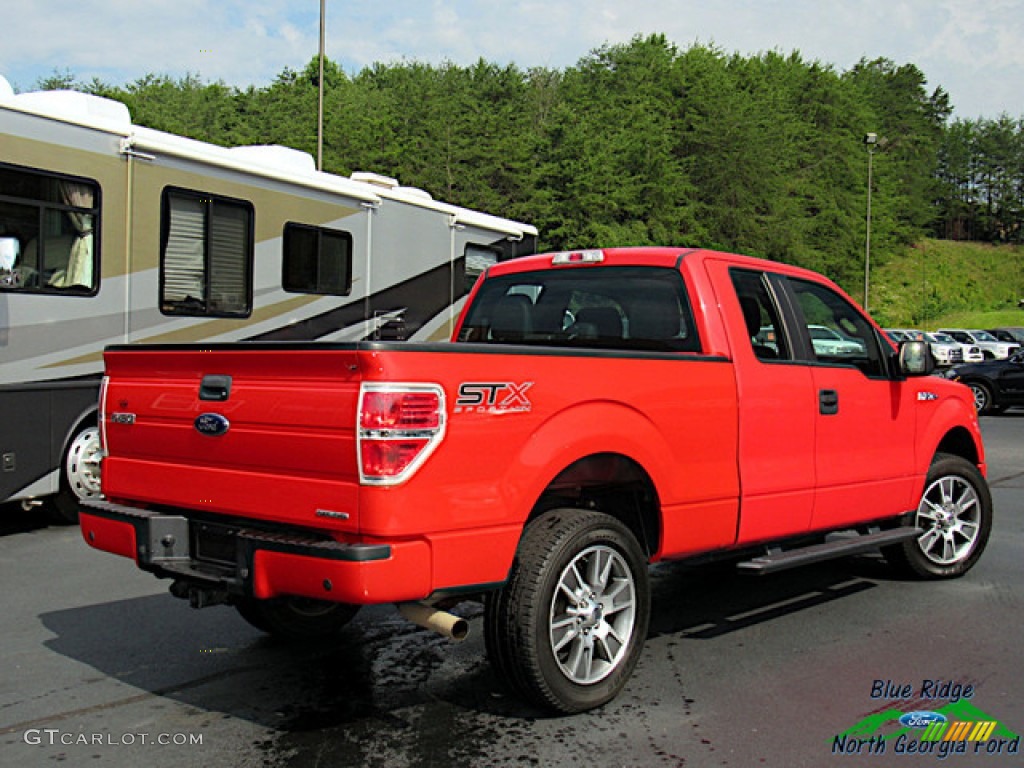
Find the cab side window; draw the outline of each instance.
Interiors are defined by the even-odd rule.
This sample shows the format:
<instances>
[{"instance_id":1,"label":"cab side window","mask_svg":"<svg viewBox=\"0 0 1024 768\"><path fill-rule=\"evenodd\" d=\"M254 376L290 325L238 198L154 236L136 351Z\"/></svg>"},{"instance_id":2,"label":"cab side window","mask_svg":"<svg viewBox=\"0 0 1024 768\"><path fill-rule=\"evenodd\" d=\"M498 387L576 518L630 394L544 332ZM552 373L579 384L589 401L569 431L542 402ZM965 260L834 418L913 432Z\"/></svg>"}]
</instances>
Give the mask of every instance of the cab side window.
<instances>
[{"instance_id":1,"label":"cab side window","mask_svg":"<svg viewBox=\"0 0 1024 768\"><path fill-rule=\"evenodd\" d=\"M757 358L764 361L785 360L793 359L790 346L786 337L777 306L769 289L764 273L740 269L731 269L730 274L743 314L752 348Z\"/></svg>"},{"instance_id":2,"label":"cab side window","mask_svg":"<svg viewBox=\"0 0 1024 768\"><path fill-rule=\"evenodd\" d=\"M879 342L872 326L862 314L842 296L826 286L813 282L797 279L790 279L790 283L801 311L815 360L820 363L855 366L869 377L881 377L886 375L885 364Z\"/></svg>"}]
</instances>

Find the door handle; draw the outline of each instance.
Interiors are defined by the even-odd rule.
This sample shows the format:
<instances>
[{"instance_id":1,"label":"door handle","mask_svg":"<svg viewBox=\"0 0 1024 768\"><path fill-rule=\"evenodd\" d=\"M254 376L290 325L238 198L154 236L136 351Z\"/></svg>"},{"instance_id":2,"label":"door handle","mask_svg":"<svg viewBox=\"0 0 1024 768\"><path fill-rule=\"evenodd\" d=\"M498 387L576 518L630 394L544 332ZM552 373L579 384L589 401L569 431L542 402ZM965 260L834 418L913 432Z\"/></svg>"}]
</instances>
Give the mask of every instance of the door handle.
<instances>
[{"instance_id":1,"label":"door handle","mask_svg":"<svg viewBox=\"0 0 1024 768\"><path fill-rule=\"evenodd\" d=\"M824 389L819 391L819 413L822 415L834 415L839 413L839 393L835 390Z\"/></svg>"},{"instance_id":2,"label":"door handle","mask_svg":"<svg viewBox=\"0 0 1024 768\"><path fill-rule=\"evenodd\" d=\"M229 397L231 389L232 377L228 375L206 375L202 377L199 393L199 399L205 401L216 401L214 402L226 401Z\"/></svg>"}]
</instances>

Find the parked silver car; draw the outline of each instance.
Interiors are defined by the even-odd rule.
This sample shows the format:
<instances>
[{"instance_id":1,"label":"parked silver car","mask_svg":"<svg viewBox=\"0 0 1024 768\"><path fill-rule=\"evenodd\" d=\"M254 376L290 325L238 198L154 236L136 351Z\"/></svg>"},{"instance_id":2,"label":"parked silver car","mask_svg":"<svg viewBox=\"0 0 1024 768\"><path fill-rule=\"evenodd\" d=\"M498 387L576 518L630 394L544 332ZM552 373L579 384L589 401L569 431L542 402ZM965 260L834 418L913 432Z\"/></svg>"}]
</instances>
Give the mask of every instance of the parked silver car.
<instances>
[{"instance_id":1,"label":"parked silver car","mask_svg":"<svg viewBox=\"0 0 1024 768\"><path fill-rule=\"evenodd\" d=\"M900 337L898 340L924 340L924 332L917 329L898 328L894 329L887 329L886 332L891 336L894 334Z\"/></svg>"},{"instance_id":2,"label":"parked silver car","mask_svg":"<svg viewBox=\"0 0 1024 768\"><path fill-rule=\"evenodd\" d=\"M983 359L1005 359L1020 349L1020 344L1001 342L986 331L978 329L939 329L940 332L950 335L960 343L978 347L983 355Z\"/></svg>"},{"instance_id":3,"label":"parked silver car","mask_svg":"<svg viewBox=\"0 0 1024 768\"><path fill-rule=\"evenodd\" d=\"M816 354L830 357L846 357L863 355L865 349L864 344L856 340L844 337L834 330L822 325L811 324L808 327L812 345Z\"/></svg>"}]
</instances>

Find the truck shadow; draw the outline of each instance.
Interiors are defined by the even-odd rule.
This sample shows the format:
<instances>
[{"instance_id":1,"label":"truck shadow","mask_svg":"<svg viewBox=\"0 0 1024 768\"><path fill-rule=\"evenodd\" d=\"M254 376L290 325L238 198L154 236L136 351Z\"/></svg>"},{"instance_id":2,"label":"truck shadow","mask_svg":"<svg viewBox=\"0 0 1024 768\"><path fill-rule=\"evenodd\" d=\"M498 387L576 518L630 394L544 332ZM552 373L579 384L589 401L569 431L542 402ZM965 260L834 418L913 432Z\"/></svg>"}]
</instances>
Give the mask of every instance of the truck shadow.
<instances>
[{"instance_id":1,"label":"truck shadow","mask_svg":"<svg viewBox=\"0 0 1024 768\"><path fill-rule=\"evenodd\" d=\"M24 510L19 503L9 503L0 505L0 537L20 533L38 530L48 527L50 522L43 510L36 508Z\"/></svg>"},{"instance_id":2,"label":"truck shadow","mask_svg":"<svg viewBox=\"0 0 1024 768\"><path fill-rule=\"evenodd\" d=\"M696 568L680 564L658 564L651 569L653 607L649 637L672 635L697 639L713 639L742 629L848 597L876 587L875 579L893 579L880 558L856 557L800 568L767 576L759 576L739 573L733 564L724 563Z\"/></svg>"},{"instance_id":3,"label":"truck shadow","mask_svg":"<svg viewBox=\"0 0 1024 768\"><path fill-rule=\"evenodd\" d=\"M194 612L184 601L161 594L41 614L42 624L56 636L44 643L51 650L88 666L132 688L276 728L313 728L371 716L385 716L388 706L413 703L416 690L442 655L445 641L404 622L392 608L367 608L341 636L328 643L285 643L266 636L243 622L233 610L221 607ZM329 700L333 708L332 723L299 717L305 705Z\"/></svg>"},{"instance_id":4,"label":"truck shadow","mask_svg":"<svg viewBox=\"0 0 1024 768\"><path fill-rule=\"evenodd\" d=\"M47 647L133 687L203 706L205 691L218 689L214 708L223 707L231 714L276 727L307 727L287 714L318 690L335 690L343 705L337 713L337 722L368 716L381 717L390 707L443 696L448 679L459 688L469 672L472 684L487 688L471 698L486 711L500 687L485 662L479 604L466 602L456 610L471 622L471 639L457 645L405 622L391 606L365 607L340 637L328 643L295 644L276 641L247 626L232 609L221 607L196 611L169 595L161 594L44 613L39 618L52 635ZM679 564L659 564L651 569L652 612L648 638L670 635L709 641L775 618L848 597L878 586L874 580L888 578L884 565L867 558L852 558L759 578L739 574L729 565L694 568ZM251 684L269 700L265 707L254 705ZM239 686L241 706L231 702L230 686Z\"/></svg>"},{"instance_id":5,"label":"truck shadow","mask_svg":"<svg viewBox=\"0 0 1024 768\"><path fill-rule=\"evenodd\" d=\"M440 764L471 764L511 744L530 753L540 738L568 738L581 726L602 730L660 703L645 700L647 686L638 681L603 709L566 719L549 718L505 689L485 658L480 605L467 603L456 610L472 623L471 638L458 646L408 623L391 606L366 607L338 639L329 644L294 645L273 641L247 625L229 608L194 611L183 601L162 594L45 613L39 619L54 636L44 643L49 650L92 668L121 685L116 700L57 713L47 722L81 720L100 710L104 719L157 717L170 700L197 711L196 722L209 722L211 713L244 720L266 729L268 735L256 744L267 765L314 765L329 747L334 766L384 765L430 754ZM813 566L765 578L742 576L724 565L696 569L675 563L652 568L653 609L649 637L714 644L729 633L838 600L846 600L875 587L886 572L881 564L865 557ZM649 643L642 666L659 668L669 664L664 643Z\"/></svg>"}]
</instances>

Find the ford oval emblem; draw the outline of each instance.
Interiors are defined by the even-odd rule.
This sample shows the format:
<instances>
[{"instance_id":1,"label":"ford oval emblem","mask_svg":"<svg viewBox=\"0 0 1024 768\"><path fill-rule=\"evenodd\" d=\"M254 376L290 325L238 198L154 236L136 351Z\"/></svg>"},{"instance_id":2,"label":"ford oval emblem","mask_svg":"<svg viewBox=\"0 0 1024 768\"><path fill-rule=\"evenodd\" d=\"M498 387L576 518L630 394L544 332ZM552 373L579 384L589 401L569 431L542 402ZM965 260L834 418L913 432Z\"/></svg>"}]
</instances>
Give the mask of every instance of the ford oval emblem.
<instances>
[{"instance_id":1,"label":"ford oval emblem","mask_svg":"<svg viewBox=\"0 0 1024 768\"><path fill-rule=\"evenodd\" d=\"M230 424L227 418L217 413L202 413L194 421L194 426L196 430L202 434L210 436L219 436L224 434L230 429Z\"/></svg>"},{"instance_id":2,"label":"ford oval emblem","mask_svg":"<svg viewBox=\"0 0 1024 768\"><path fill-rule=\"evenodd\" d=\"M934 722L947 722L946 716L940 713L932 711L915 711L904 714L899 718L899 722L904 726L914 728L925 728L930 724Z\"/></svg>"}]
</instances>

